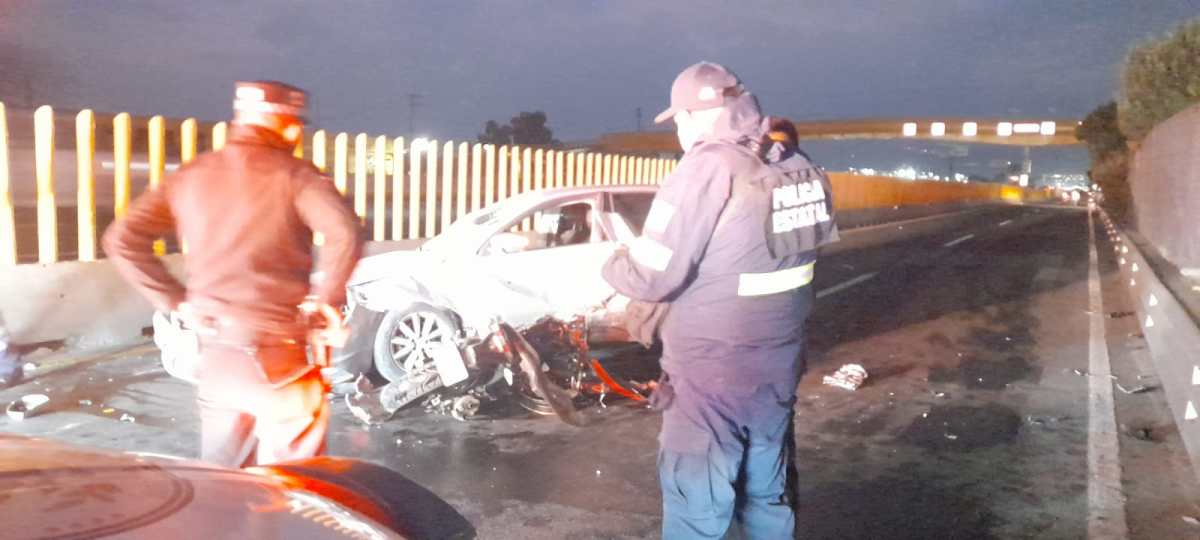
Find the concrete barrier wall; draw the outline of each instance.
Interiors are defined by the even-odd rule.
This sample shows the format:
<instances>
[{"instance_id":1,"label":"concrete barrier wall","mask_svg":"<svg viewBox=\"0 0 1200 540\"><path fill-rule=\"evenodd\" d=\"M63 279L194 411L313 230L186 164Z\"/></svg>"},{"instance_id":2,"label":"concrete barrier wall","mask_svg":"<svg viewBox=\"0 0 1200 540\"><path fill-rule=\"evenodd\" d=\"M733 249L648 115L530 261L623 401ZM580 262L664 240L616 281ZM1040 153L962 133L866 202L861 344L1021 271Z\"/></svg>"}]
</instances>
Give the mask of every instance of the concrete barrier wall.
<instances>
[{"instance_id":1,"label":"concrete barrier wall","mask_svg":"<svg viewBox=\"0 0 1200 540\"><path fill-rule=\"evenodd\" d=\"M1200 213L1200 105L1194 105L1154 128L1135 154L1130 174L1130 181L1138 231L1160 251L1163 256L1189 275L1200 276L1200 228L1196 221Z\"/></svg>"},{"instance_id":2,"label":"concrete barrier wall","mask_svg":"<svg viewBox=\"0 0 1200 540\"><path fill-rule=\"evenodd\" d=\"M852 210L952 203L993 201L1016 202L1036 202L1048 199L1048 193L1040 190L1025 189L1015 186L1002 184L958 183L931 181L905 181L890 177L866 176L843 173L830 173L835 205L838 210Z\"/></svg>"},{"instance_id":3,"label":"concrete barrier wall","mask_svg":"<svg viewBox=\"0 0 1200 540\"><path fill-rule=\"evenodd\" d=\"M141 338L143 328L148 327L153 311L149 303L136 293L118 274L114 265L107 261L84 262L73 261L50 264L31 264L0 268L0 309L15 344L27 344L50 342L64 342L67 347L75 349L103 347L131 343ZM181 255L168 255L164 259L168 267L178 275L182 275L183 261Z\"/></svg>"},{"instance_id":4,"label":"concrete barrier wall","mask_svg":"<svg viewBox=\"0 0 1200 540\"><path fill-rule=\"evenodd\" d=\"M1118 232L1113 222L1105 216L1105 226L1116 239L1114 246L1124 280L1128 282L1138 318L1149 347L1152 359L1172 414L1195 470L1200 479L1200 360L1200 327L1167 283L1169 277L1161 274L1165 268L1156 263L1157 255L1153 246L1139 246L1133 235Z\"/></svg>"}]
</instances>

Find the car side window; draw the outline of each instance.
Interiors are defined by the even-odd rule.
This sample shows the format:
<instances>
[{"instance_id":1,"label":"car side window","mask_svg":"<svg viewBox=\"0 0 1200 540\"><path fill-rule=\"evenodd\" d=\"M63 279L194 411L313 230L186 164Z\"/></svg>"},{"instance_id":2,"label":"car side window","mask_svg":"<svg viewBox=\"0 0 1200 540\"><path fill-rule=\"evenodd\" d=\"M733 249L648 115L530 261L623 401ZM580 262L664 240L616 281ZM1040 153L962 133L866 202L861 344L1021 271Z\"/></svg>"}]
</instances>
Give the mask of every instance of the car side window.
<instances>
[{"instance_id":1,"label":"car side window","mask_svg":"<svg viewBox=\"0 0 1200 540\"><path fill-rule=\"evenodd\" d=\"M599 241L599 230L595 223L595 214L592 204L585 202L575 202L567 204L539 209L517 223L507 231L494 236L484 248L485 255L531 251L549 248L583 244Z\"/></svg>"},{"instance_id":2,"label":"car side window","mask_svg":"<svg viewBox=\"0 0 1200 540\"><path fill-rule=\"evenodd\" d=\"M612 198L613 210L625 221L633 235L641 235L644 224L654 199L654 193L613 193Z\"/></svg>"}]
</instances>

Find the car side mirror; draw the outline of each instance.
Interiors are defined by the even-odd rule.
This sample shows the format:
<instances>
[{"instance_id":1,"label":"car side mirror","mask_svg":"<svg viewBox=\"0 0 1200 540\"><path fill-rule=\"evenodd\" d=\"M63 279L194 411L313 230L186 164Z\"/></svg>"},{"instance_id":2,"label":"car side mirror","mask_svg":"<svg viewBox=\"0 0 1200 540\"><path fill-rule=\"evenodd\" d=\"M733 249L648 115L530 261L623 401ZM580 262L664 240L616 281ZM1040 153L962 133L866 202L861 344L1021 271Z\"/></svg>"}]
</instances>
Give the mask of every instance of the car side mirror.
<instances>
[{"instance_id":1,"label":"car side mirror","mask_svg":"<svg viewBox=\"0 0 1200 540\"><path fill-rule=\"evenodd\" d=\"M504 232L495 235L488 241L484 248L484 255L494 255L516 253L524 251L529 246L529 239L522 235L510 232Z\"/></svg>"}]
</instances>

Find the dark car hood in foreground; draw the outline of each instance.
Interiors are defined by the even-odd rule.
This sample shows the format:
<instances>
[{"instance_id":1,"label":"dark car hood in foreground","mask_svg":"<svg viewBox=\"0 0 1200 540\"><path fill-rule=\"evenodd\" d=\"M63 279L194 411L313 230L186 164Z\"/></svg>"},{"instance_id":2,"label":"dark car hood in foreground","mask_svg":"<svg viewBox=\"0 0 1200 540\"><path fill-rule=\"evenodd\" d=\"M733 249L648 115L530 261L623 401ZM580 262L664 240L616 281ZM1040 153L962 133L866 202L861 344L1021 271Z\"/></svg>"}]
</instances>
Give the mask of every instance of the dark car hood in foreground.
<instances>
[{"instance_id":1,"label":"dark car hood in foreground","mask_svg":"<svg viewBox=\"0 0 1200 540\"><path fill-rule=\"evenodd\" d=\"M134 539L239 538L469 538L474 534L468 522L438 498L389 469L352 459L320 458L245 471L225 469L194 461L147 455L136 455L72 446L48 440L0 435L0 538L96 538L109 536Z\"/></svg>"}]
</instances>

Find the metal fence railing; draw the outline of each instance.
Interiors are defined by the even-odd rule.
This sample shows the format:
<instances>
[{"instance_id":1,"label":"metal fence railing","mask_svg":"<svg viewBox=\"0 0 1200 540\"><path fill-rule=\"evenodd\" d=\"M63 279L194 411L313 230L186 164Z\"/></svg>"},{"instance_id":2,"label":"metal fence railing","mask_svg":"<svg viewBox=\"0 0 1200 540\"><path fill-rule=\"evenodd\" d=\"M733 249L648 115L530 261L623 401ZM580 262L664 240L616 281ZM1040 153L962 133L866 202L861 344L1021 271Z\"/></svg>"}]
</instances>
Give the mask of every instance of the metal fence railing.
<instances>
[{"instance_id":1,"label":"metal fence railing","mask_svg":"<svg viewBox=\"0 0 1200 540\"><path fill-rule=\"evenodd\" d=\"M62 117L47 105L17 119L21 129L10 131L9 114L0 102L0 267L35 262L44 264L67 260L93 261L102 256L97 248L98 232L124 214L134 194L158 185L169 171L194 159L202 146L201 135L207 135L207 151L224 146L228 126L223 122L202 124L193 118L169 120L161 116L138 120L128 114L102 115L86 110ZM354 211L365 223L373 240L421 239L435 236L463 214L529 190L577 186L657 184L676 166L676 160L546 148L371 136L367 134L329 133L319 129L294 150L297 157L308 155L315 166L330 175L338 190L353 202ZM176 247L170 238L155 244L160 255ZM74 129L74 145L66 144L57 131ZM72 220L75 226L61 227Z\"/></svg>"}]
</instances>

